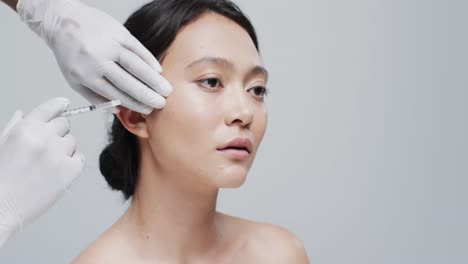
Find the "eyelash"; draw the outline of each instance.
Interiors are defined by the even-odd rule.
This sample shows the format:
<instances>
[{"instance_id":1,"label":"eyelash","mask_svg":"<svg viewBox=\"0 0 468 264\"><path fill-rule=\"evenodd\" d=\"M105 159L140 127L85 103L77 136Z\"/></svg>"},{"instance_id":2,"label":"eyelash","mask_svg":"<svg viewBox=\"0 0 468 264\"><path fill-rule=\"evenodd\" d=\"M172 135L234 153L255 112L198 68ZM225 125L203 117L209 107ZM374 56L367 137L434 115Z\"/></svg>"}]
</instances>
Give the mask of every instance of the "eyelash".
<instances>
[{"instance_id":1,"label":"eyelash","mask_svg":"<svg viewBox=\"0 0 468 264\"><path fill-rule=\"evenodd\" d=\"M253 94L258 97L263 98L269 94L269 90L266 87L262 86L256 86L254 87L248 89L250 90L261 89L261 95ZM210 77L212 78L208 78L200 80L197 82L199 83L206 88L211 89L216 88L214 87L209 87L209 85L204 85L203 83L207 82L205 81L210 81L214 80L216 81L218 85L221 84L221 80L218 78Z\"/></svg>"}]
</instances>

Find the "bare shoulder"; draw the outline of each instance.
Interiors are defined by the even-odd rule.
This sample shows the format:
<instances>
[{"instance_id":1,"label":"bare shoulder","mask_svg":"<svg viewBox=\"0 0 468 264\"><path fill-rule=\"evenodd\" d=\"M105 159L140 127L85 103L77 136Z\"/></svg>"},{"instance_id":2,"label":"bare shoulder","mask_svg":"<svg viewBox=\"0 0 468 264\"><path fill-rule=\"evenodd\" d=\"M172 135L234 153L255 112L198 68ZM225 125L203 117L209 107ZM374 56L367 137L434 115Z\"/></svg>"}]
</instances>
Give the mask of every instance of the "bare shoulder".
<instances>
[{"instance_id":1,"label":"bare shoulder","mask_svg":"<svg viewBox=\"0 0 468 264\"><path fill-rule=\"evenodd\" d=\"M114 263L124 263L122 256L125 256L125 254L121 254L124 252L119 252L118 248L122 248L121 243L111 232L107 231L102 234L94 241L73 260L71 264L91 264Z\"/></svg>"},{"instance_id":2,"label":"bare shoulder","mask_svg":"<svg viewBox=\"0 0 468 264\"><path fill-rule=\"evenodd\" d=\"M72 264L84 264L86 263L91 264L100 263L103 261L100 252L97 248L92 245L90 245L90 246L80 253L72 262Z\"/></svg>"},{"instance_id":3,"label":"bare shoulder","mask_svg":"<svg viewBox=\"0 0 468 264\"><path fill-rule=\"evenodd\" d=\"M249 259L251 263L281 263L308 264L309 262L304 246L297 236L290 231L282 227L273 224L262 222L257 222L230 216L228 217L242 227L240 232L245 242L239 251L239 257L244 260Z\"/></svg>"},{"instance_id":4,"label":"bare shoulder","mask_svg":"<svg viewBox=\"0 0 468 264\"><path fill-rule=\"evenodd\" d=\"M72 264L92 264L105 263L109 261L111 261L105 256L110 256L113 254L103 254L103 250L107 250L109 248L101 245L103 244L98 242L99 238L91 244L83 251L73 260Z\"/></svg>"},{"instance_id":5,"label":"bare shoulder","mask_svg":"<svg viewBox=\"0 0 468 264\"><path fill-rule=\"evenodd\" d=\"M253 250L249 253L253 253L254 258L266 263L288 263L307 264L309 261L304 246L297 236L288 230L282 227L268 223L255 223L249 240Z\"/></svg>"}]
</instances>

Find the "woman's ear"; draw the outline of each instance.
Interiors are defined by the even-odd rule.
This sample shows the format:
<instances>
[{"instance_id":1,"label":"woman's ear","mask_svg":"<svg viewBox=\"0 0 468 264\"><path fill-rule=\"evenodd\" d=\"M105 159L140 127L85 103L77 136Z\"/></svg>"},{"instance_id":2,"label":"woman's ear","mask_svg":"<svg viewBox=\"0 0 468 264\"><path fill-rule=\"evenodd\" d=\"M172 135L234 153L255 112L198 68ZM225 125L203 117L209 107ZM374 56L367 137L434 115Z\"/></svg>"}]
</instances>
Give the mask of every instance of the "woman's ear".
<instances>
[{"instance_id":1,"label":"woman's ear","mask_svg":"<svg viewBox=\"0 0 468 264\"><path fill-rule=\"evenodd\" d=\"M146 121L145 116L142 114L122 106L120 106L120 110L118 114L116 114L118 118L124 127L131 133L137 136L138 137L144 138L148 138L149 133L148 133Z\"/></svg>"}]
</instances>

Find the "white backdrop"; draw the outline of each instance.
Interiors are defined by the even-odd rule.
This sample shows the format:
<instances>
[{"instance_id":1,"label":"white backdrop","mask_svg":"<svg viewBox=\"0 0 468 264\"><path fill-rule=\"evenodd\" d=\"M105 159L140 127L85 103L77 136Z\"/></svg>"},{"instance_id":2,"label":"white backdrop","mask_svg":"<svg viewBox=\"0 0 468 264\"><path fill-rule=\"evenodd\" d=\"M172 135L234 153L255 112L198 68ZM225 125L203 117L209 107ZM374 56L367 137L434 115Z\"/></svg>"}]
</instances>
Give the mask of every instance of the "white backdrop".
<instances>
[{"instance_id":1,"label":"white backdrop","mask_svg":"<svg viewBox=\"0 0 468 264\"><path fill-rule=\"evenodd\" d=\"M290 229L303 241L312 263L340 264L345 263L368 264L383 263L468 264L468 117L468 1L402 0L349 1L327 0L251 1L235 0L251 18L259 34L262 54L270 72L269 127L253 168L244 186L237 190L221 190L219 211L255 220L272 222ZM98 156L105 143L107 115L95 113L74 117L72 121L72 131L87 159L87 167L84 174L65 197L37 221L13 238L0 252L0 263L68 263L95 238L116 220L126 207L119 194L110 191L98 169ZM51 52L18 18L7 6L0 6L0 95L1 101L0 124L4 124L17 107L27 111L50 97L65 96L72 100L72 108L88 104L69 88L60 73ZM86 1L122 21L145 1L111 1Z\"/></svg>"}]
</instances>

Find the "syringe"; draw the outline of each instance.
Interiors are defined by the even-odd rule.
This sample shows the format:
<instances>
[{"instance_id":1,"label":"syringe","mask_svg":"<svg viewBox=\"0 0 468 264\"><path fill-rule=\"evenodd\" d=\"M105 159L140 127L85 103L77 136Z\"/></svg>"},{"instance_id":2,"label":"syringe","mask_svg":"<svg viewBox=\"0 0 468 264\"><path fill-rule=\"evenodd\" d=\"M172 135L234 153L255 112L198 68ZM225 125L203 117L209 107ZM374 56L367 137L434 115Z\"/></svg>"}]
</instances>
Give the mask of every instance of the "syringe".
<instances>
[{"instance_id":1,"label":"syringe","mask_svg":"<svg viewBox=\"0 0 468 264\"><path fill-rule=\"evenodd\" d=\"M62 117L67 117L82 113L93 111L99 109L105 109L118 106L121 104L120 100L115 100L111 101L94 105L92 105L84 107L68 110L61 114Z\"/></svg>"}]
</instances>

